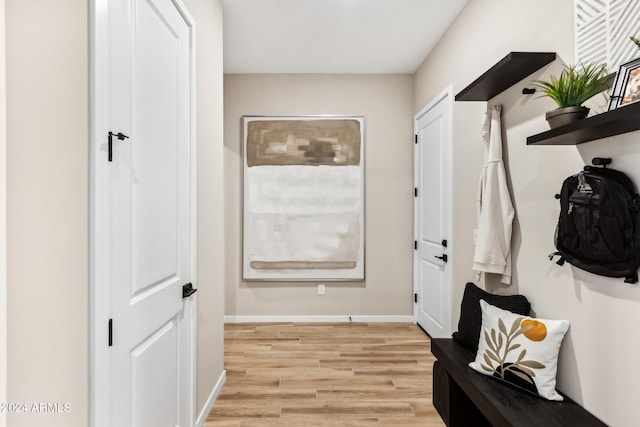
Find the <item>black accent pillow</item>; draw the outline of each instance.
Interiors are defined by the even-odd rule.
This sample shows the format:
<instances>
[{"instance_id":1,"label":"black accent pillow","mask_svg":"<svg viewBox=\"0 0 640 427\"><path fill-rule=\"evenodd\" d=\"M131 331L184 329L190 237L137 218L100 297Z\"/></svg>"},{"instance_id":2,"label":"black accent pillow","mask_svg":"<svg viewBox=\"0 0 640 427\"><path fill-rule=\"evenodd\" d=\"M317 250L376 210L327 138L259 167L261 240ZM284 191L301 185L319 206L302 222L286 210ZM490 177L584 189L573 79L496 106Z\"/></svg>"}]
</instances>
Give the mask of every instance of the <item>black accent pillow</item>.
<instances>
[{"instance_id":1,"label":"black accent pillow","mask_svg":"<svg viewBox=\"0 0 640 427\"><path fill-rule=\"evenodd\" d=\"M529 315L531 306L526 297L522 295L499 295L491 294L478 287L473 283L470 282L465 285L465 289L461 305L460 316L458 327L458 331L453 333L452 337L457 342L470 350L477 351L479 342L482 324L482 313L480 305L480 300L484 300L489 304L514 313L522 315Z\"/></svg>"}]
</instances>

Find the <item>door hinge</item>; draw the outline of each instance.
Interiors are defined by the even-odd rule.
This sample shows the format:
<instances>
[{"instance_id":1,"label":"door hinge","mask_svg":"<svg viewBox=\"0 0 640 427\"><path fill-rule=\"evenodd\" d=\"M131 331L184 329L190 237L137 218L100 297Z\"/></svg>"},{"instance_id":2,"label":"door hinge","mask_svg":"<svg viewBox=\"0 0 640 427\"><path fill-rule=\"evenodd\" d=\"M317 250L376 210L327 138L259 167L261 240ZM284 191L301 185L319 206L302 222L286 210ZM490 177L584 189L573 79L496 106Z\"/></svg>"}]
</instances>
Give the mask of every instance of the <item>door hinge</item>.
<instances>
[{"instance_id":1,"label":"door hinge","mask_svg":"<svg viewBox=\"0 0 640 427\"><path fill-rule=\"evenodd\" d=\"M108 345L109 347L113 345L113 319L109 319L108 324Z\"/></svg>"},{"instance_id":2,"label":"door hinge","mask_svg":"<svg viewBox=\"0 0 640 427\"><path fill-rule=\"evenodd\" d=\"M113 137L115 136L117 139L122 141L129 138L129 136L125 135L121 132L115 133L109 131L108 136L108 161L112 163L113 157Z\"/></svg>"},{"instance_id":3,"label":"door hinge","mask_svg":"<svg viewBox=\"0 0 640 427\"><path fill-rule=\"evenodd\" d=\"M414 143L417 144L418 142L418 136L416 133L414 136Z\"/></svg>"},{"instance_id":4,"label":"door hinge","mask_svg":"<svg viewBox=\"0 0 640 427\"><path fill-rule=\"evenodd\" d=\"M418 248L418 244L417 240L414 240L414 249L417 250Z\"/></svg>"},{"instance_id":5,"label":"door hinge","mask_svg":"<svg viewBox=\"0 0 640 427\"><path fill-rule=\"evenodd\" d=\"M417 303L418 301L418 294L416 293L414 293L414 303Z\"/></svg>"},{"instance_id":6,"label":"door hinge","mask_svg":"<svg viewBox=\"0 0 640 427\"><path fill-rule=\"evenodd\" d=\"M417 187L414 187L414 197L418 197L418 191Z\"/></svg>"}]
</instances>

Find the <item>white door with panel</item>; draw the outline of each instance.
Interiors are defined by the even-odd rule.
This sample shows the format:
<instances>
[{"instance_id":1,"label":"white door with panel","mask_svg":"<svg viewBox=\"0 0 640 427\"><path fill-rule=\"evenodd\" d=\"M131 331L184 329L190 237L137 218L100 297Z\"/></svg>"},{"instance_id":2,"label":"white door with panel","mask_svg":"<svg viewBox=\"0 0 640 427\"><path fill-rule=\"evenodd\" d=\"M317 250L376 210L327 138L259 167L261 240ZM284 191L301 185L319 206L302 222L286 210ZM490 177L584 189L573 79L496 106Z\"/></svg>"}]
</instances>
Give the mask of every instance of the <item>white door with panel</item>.
<instances>
[{"instance_id":1,"label":"white door with panel","mask_svg":"<svg viewBox=\"0 0 640 427\"><path fill-rule=\"evenodd\" d=\"M450 270L451 198L451 152L452 134L451 117L452 103L450 91L446 91L434 100L415 116L414 172L415 178L414 217L414 271L415 313L418 324L433 338L451 336L451 275Z\"/></svg>"},{"instance_id":2,"label":"white door with panel","mask_svg":"<svg viewBox=\"0 0 640 427\"><path fill-rule=\"evenodd\" d=\"M168 427L193 425L194 297L183 298L183 286L192 283L195 263L193 150L192 27L190 19L180 4L170 0L106 0L96 2L94 64L106 66L105 72L94 70L95 115L94 119L95 143L92 155L93 177L92 246L95 252L92 259L93 379L92 420L94 425ZM102 327L107 328L107 337L102 336Z\"/></svg>"}]
</instances>

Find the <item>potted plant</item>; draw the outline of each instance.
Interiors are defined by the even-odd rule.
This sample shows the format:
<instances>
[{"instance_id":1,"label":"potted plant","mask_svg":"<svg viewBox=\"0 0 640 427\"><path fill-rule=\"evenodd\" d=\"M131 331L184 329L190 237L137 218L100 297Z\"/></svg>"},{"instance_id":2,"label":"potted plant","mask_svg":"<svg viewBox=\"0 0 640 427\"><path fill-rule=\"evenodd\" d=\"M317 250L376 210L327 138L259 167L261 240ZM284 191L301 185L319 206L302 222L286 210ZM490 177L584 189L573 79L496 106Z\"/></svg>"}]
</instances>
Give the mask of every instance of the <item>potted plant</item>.
<instances>
[{"instance_id":1,"label":"potted plant","mask_svg":"<svg viewBox=\"0 0 640 427\"><path fill-rule=\"evenodd\" d=\"M609 76L605 65L597 65L592 63L587 65L566 65L558 78L552 75L548 81L535 81L534 84L541 89L544 95L553 99L559 107L546 113L546 118L552 129L584 118L589 114L589 109L581 105L595 95L607 89Z\"/></svg>"}]
</instances>

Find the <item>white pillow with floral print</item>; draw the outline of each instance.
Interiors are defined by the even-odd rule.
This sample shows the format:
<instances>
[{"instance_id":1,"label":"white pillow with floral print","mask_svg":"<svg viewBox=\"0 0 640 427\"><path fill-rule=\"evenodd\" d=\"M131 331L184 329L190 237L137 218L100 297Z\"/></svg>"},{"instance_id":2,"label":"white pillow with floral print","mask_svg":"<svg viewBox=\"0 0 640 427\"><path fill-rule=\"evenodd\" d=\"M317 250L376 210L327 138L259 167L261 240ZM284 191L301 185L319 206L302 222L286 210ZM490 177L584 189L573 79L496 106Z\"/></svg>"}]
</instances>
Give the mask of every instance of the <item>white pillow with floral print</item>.
<instances>
[{"instance_id":1,"label":"white pillow with floral print","mask_svg":"<svg viewBox=\"0 0 640 427\"><path fill-rule=\"evenodd\" d=\"M480 373L497 378L550 400L563 400L562 396L555 390L556 382L557 360L562 340L569 327L569 322L565 320L550 320L518 315L491 305L481 299L482 321L482 329L475 361L471 362L469 366Z\"/></svg>"}]
</instances>

